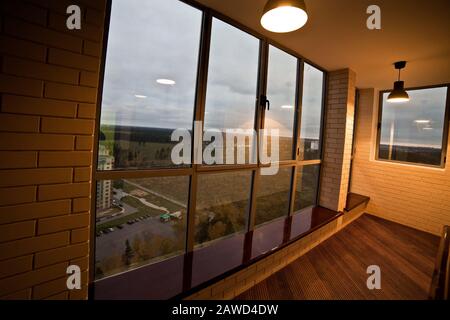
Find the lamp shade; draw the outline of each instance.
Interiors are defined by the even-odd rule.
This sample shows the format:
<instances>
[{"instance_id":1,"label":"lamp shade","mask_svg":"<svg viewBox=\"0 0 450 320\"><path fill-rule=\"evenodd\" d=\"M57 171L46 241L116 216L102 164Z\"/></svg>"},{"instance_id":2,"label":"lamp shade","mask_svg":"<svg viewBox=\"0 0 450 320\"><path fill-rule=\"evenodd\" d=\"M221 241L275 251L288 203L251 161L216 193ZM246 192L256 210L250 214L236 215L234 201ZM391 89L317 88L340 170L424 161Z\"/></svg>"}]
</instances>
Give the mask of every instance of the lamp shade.
<instances>
[{"instance_id":1,"label":"lamp shade","mask_svg":"<svg viewBox=\"0 0 450 320\"><path fill-rule=\"evenodd\" d=\"M409 101L409 96L405 90L404 89L404 82L402 81L398 81L394 82L394 88L390 94L389 95L387 99L388 102L398 103L401 102L405 102Z\"/></svg>"},{"instance_id":2,"label":"lamp shade","mask_svg":"<svg viewBox=\"0 0 450 320\"><path fill-rule=\"evenodd\" d=\"M306 24L308 17L304 0L270 0L266 3L261 20L261 25L267 30L272 32L283 33L294 31L301 28Z\"/></svg>"}]
</instances>

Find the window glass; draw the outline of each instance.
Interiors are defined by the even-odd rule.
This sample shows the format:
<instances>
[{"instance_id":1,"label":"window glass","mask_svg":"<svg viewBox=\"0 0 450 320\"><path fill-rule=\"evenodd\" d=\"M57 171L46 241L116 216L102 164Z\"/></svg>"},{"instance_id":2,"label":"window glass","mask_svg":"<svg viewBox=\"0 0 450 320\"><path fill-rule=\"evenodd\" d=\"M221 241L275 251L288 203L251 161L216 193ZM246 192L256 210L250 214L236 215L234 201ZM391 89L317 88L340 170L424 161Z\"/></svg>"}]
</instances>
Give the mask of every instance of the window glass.
<instances>
[{"instance_id":1,"label":"window glass","mask_svg":"<svg viewBox=\"0 0 450 320\"><path fill-rule=\"evenodd\" d=\"M98 170L127 169L139 169L153 167L175 167L171 160L171 151L176 142L171 142L171 135L174 129L181 128L192 130L202 15L201 11L179 1L155 0L148 1L136 0L113 0L112 5L103 89L100 131L100 152L111 157L110 167L99 162Z\"/></svg>"},{"instance_id":2,"label":"window glass","mask_svg":"<svg viewBox=\"0 0 450 320\"><path fill-rule=\"evenodd\" d=\"M323 72L306 63L304 64L303 87L303 92L301 116L300 151L300 160L311 160L320 159L320 141L323 95Z\"/></svg>"},{"instance_id":3,"label":"window glass","mask_svg":"<svg viewBox=\"0 0 450 320\"><path fill-rule=\"evenodd\" d=\"M297 72L297 59L293 56L273 46L269 46L269 52L267 90L267 98L270 102L270 110L266 110L264 127L267 129L279 129L279 160L289 160L293 159L293 144L296 94ZM269 144L267 147L270 150Z\"/></svg>"},{"instance_id":4,"label":"window glass","mask_svg":"<svg viewBox=\"0 0 450 320\"><path fill-rule=\"evenodd\" d=\"M291 183L292 167L287 168L279 168L278 174L272 175L261 175L259 179L257 195L257 205L256 210L255 225L257 225L268 222L283 216L287 216L289 212L290 196Z\"/></svg>"},{"instance_id":5,"label":"window glass","mask_svg":"<svg viewBox=\"0 0 450 320\"><path fill-rule=\"evenodd\" d=\"M381 128L379 145L378 158L387 160L407 162L431 165L441 165L442 148L444 135L444 124L447 94L447 87L439 87L417 90L408 90L410 101L405 103L391 103L387 101L388 92L383 94Z\"/></svg>"},{"instance_id":6,"label":"window glass","mask_svg":"<svg viewBox=\"0 0 450 320\"><path fill-rule=\"evenodd\" d=\"M296 190L294 206L294 213L308 207L316 205L318 188L319 178L320 165L309 165L298 168Z\"/></svg>"},{"instance_id":7,"label":"window glass","mask_svg":"<svg viewBox=\"0 0 450 320\"><path fill-rule=\"evenodd\" d=\"M101 180L97 182L96 230L95 273L97 279L145 264L157 262L184 252L186 235L186 217L189 188L189 176L172 177L145 178L139 179Z\"/></svg>"},{"instance_id":8,"label":"window glass","mask_svg":"<svg viewBox=\"0 0 450 320\"><path fill-rule=\"evenodd\" d=\"M198 181L196 211L195 223L196 227L195 240L195 244L200 244L227 236L245 230L246 223L249 210L249 202L251 189L252 171L237 171L229 173L203 174L198 177Z\"/></svg>"},{"instance_id":9,"label":"window glass","mask_svg":"<svg viewBox=\"0 0 450 320\"><path fill-rule=\"evenodd\" d=\"M255 108L258 77L259 45L258 39L228 24L217 19L213 19L210 52L204 124L205 131L216 129L223 131L227 129L254 129ZM251 138L246 138L244 133L236 135L242 137L243 151L245 155L245 163L249 163L253 146ZM225 163L226 158L226 137L222 134L224 149L220 150ZM234 152L236 152L239 144L234 143Z\"/></svg>"}]
</instances>

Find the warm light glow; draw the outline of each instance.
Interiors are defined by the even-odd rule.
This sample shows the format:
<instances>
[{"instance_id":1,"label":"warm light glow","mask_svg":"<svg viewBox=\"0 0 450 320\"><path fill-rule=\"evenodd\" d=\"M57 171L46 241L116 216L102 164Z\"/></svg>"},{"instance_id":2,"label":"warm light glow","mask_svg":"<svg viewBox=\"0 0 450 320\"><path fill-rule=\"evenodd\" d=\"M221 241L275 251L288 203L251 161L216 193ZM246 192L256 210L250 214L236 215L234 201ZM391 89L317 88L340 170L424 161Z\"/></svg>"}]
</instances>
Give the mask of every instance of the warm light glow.
<instances>
[{"instance_id":1,"label":"warm light glow","mask_svg":"<svg viewBox=\"0 0 450 320\"><path fill-rule=\"evenodd\" d=\"M281 6L273 9L267 12L262 16L261 21L261 25L267 30L273 32L282 33L294 31L303 27L306 23L308 19L308 15L303 9L295 7L289 6Z\"/></svg>"},{"instance_id":2,"label":"warm light glow","mask_svg":"<svg viewBox=\"0 0 450 320\"><path fill-rule=\"evenodd\" d=\"M421 124L426 124L430 123L430 120L415 120L416 123Z\"/></svg>"},{"instance_id":3,"label":"warm light glow","mask_svg":"<svg viewBox=\"0 0 450 320\"><path fill-rule=\"evenodd\" d=\"M156 82L163 85L174 85L177 83L173 80L167 79L157 79Z\"/></svg>"},{"instance_id":4,"label":"warm light glow","mask_svg":"<svg viewBox=\"0 0 450 320\"><path fill-rule=\"evenodd\" d=\"M281 108L284 109L292 109L295 108L291 105L282 105Z\"/></svg>"},{"instance_id":5,"label":"warm light glow","mask_svg":"<svg viewBox=\"0 0 450 320\"><path fill-rule=\"evenodd\" d=\"M408 102L409 100L409 98L401 97L397 97L399 98L388 98L387 101L391 103L395 103Z\"/></svg>"},{"instance_id":6,"label":"warm light glow","mask_svg":"<svg viewBox=\"0 0 450 320\"><path fill-rule=\"evenodd\" d=\"M148 97L144 95L135 94L135 97L139 99L145 99Z\"/></svg>"}]
</instances>

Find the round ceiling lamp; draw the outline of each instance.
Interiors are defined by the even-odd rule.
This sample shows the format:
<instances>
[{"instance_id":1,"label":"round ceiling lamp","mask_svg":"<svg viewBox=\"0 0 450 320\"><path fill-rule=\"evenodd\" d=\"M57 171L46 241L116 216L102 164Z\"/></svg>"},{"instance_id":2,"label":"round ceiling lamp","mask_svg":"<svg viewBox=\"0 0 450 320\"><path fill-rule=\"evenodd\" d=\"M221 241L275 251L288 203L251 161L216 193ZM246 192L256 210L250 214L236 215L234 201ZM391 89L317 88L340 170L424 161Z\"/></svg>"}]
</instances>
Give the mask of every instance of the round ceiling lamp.
<instances>
[{"instance_id":1,"label":"round ceiling lamp","mask_svg":"<svg viewBox=\"0 0 450 320\"><path fill-rule=\"evenodd\" d=\"M264 7L263 14L261 20L261 25L267 30L272 32L281 33L291 32L299 29L305 25L308 19L308 15L306 10L306 6L304 0L269 0Z\"/></svg>"},{"instance_id":2,"label":"round ceiling lamp","mask_svg":"<svg viewBox=\"0 0 450 320\"><path fill-rule=\"evenodd\" d=\"M406 102L410 101L408 93L405 91L404 86L404 81L400 81L400 75L401 69L405 68L406 66L406 61L401 61L394 63L395 69L399 70L398 73L398 81L394 81L394 87L387 99L388 102L397 103Z\"/></svg>"}]
</instances>

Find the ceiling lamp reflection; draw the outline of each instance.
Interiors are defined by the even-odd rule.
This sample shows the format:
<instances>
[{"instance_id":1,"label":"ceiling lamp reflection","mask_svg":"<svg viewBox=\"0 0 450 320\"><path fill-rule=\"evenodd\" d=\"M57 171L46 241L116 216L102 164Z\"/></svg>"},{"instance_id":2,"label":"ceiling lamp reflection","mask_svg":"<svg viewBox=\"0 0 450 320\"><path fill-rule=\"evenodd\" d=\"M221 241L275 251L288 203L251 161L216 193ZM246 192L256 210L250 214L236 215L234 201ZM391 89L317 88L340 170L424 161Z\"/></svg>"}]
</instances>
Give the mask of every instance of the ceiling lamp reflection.
<instances>
[{"instance_id":1,"label":"ceiling lamp reflection","mask_svg":"<svg viewBox=\"0 0 450 320\"><path fill-rule=\"evenodd\" d=\"M148 97L144 95L135 94L134 96L139 99L145 99Z\"/></svg>"},{"instance_id":2,"label":"ceiling lamp reflection","mask_svg":"<svg viewBox=\"0 0 450 320\"><path fill-rule=\"evenodd\" d=\"M169 79L158 79L155 81L159 84L164 85L168 85L172 86L176 84L177 83L173 80Z\"/></svg>"},{"instance_id":3,"label":"ceiling lamp reflection","mask_svg":"<svg viewBox=\"0 0 450 320\"><path fill-rule=\"evenodd\" d=\"M292 109L295 108L291 105L282 105L281 108L284 109Z\"/></svg>"},{"instance_id":4,"label":"ceiling lamp reflection","mask_svg":"<svg viewBox=\"0 0 450 320\"><path fill-rule=\"evenodd\" d=\"M422 124L426 124L430 123L430 120L415 120L415 123Z\"/></svg>"},{"instance_id":5,"label":"ceiling lamp reflection","mask_svg":"<svg viewBox=\"0 0 450 320\"><path fill-rule=\"evenodd\" d=\"M305 25L308 19L308 15L306 11L306 6L304 0L269 0L264 7L263 14L260 22L264 29L272 32L281 33L291 32L299 29Z\"/></svg>"}]
</instances>

